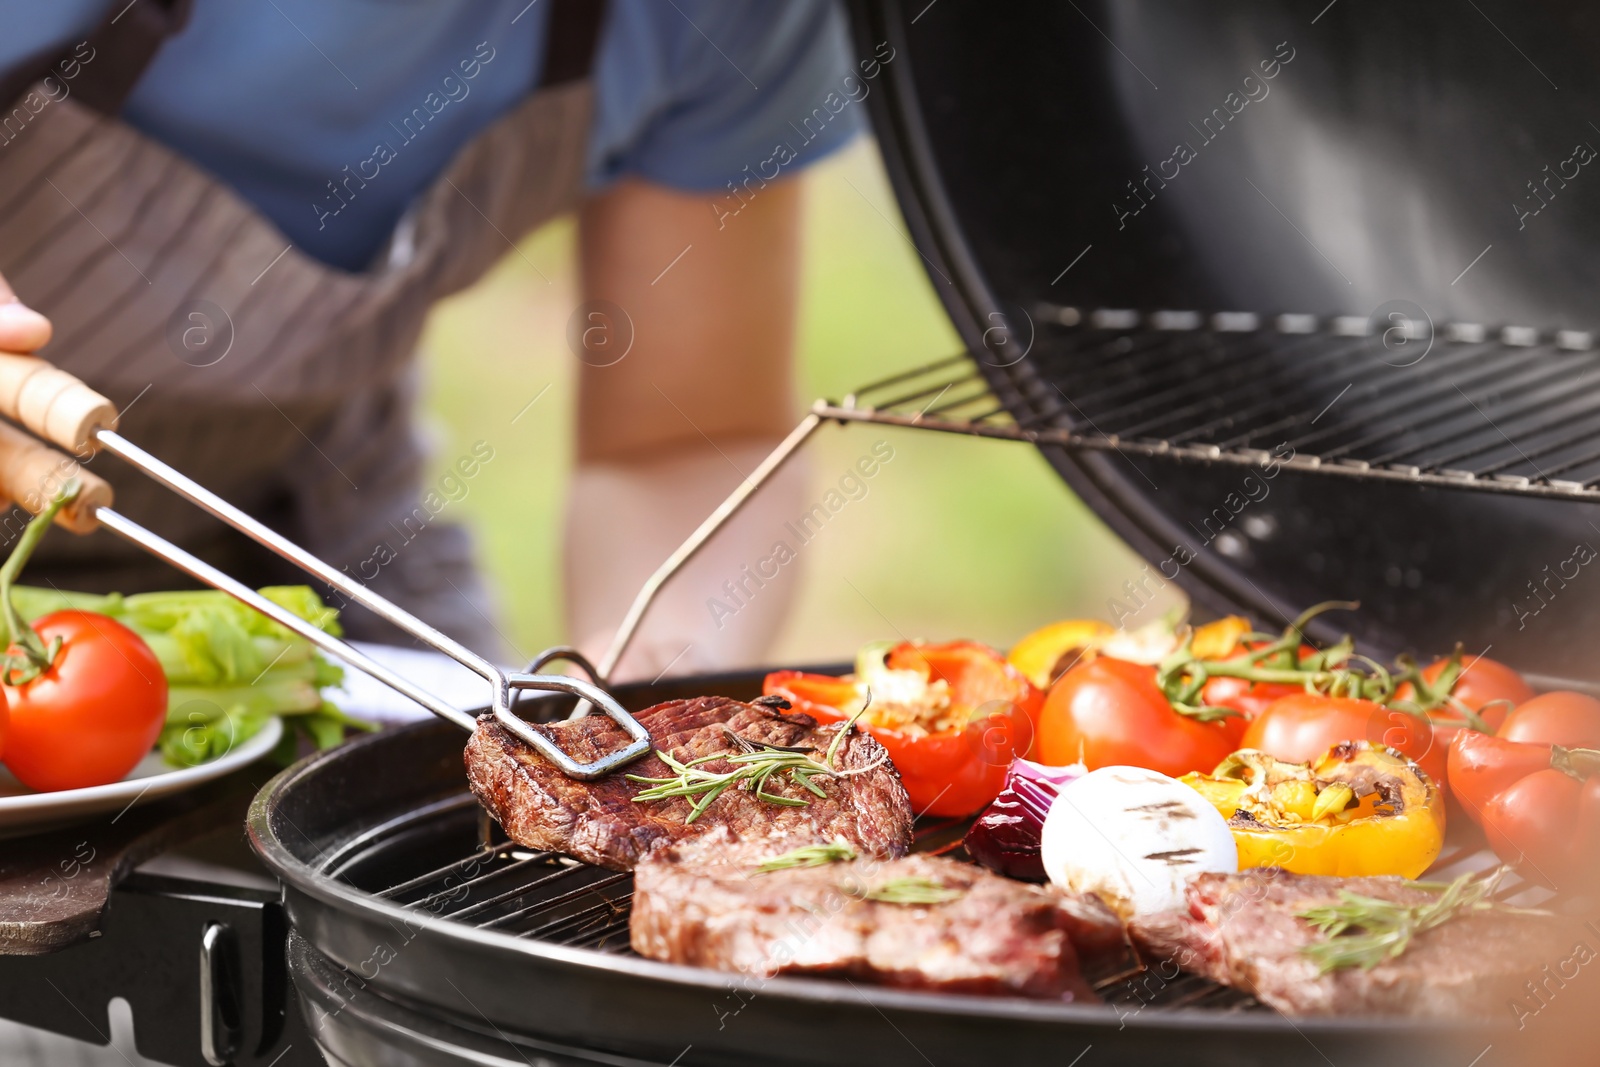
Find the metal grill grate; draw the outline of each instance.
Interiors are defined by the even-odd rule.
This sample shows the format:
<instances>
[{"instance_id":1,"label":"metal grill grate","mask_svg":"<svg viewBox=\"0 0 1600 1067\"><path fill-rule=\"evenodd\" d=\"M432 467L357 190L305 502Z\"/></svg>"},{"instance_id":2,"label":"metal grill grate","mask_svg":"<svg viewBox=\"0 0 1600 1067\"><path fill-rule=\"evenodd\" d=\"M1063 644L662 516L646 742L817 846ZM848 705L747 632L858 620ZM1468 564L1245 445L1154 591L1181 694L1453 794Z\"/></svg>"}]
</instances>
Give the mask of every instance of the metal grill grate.
<instances>
[{"instance_id":1,"label":"metal grill grate","mask_svg":"<svg viewBox=\"0 0 1600 1067\"><path fill-rule=\"evenodd\" d=\"M1385 331L1366 320L1340 318L1318 326L1309 316L1284 316L1269 326L1242 312L1213 315L1207 329L1196 312L1160 312L1142 317L1130 311L1099 311L1087 316L1058 307L1049 311L1027 355L1006 372L1016 391L1009 406L995 397L973 359L960 355L875 383L836 403L820 403L814 410L823 417L991 436L1147 457L1260 466L1276 462L1289 469L1512 493L1600 501L1600 355L1589 350L1589 334L1509 326L1496 333L1470 323L1437 331L1408 323Z\"/></svg>"},{"instance_id":2,"label":"metal grill grate","mask_svg":"<svg viewBox=\"0 0 1600 1067\"><path fill-rule=\"evenodd\" d=\"M554 853L529 851L504 839L470 794L463 795L419 810L384 827L381 834L364 836L359 850L345 855L330 872L357 887L418 911L511 936L620 955L633 955L628 936L633 875L592 867ZM1187 973L1166 977L1131 955L1087 975L1096 992L1121 1014L1196 1006L1222 1012L1269 1010L1247 994ZM968 821L959 819L925 819L917 823L915 851L965 858L960 846ZM1441 857L1431 876L1445 878L1494 865L1493 854L1473 848L1454 848ZM1498 896L1524 906L1544 906L1552 894L1510 877Z\"/></svg>"}]
</instances>

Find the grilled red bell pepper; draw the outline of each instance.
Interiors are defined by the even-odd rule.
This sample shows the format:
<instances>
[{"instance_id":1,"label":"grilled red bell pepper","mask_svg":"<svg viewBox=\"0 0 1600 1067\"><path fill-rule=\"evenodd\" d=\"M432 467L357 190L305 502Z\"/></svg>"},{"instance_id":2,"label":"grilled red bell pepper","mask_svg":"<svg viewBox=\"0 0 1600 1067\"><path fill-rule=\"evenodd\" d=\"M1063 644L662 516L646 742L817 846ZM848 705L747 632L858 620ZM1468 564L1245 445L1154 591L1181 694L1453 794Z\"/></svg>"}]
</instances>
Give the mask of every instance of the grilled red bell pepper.
<instances>
[{"instance_id":1,"label":"grilled red bell pepper","mask_svg":"<svg viewBox=\"0 0 1600 1067\"><path fill-rule=\"evenodd\" d=\"M1569 892L1574 881L1594 884L1600 877L1600 702L1578 693L1551 692L1518 705L1494 735L1462 729L1452 741L1448 761L1450 787L1470 817L1482 825L1495 852L1506 862L1516 864L1530 878Z\"/></svg>"},{"instance_id":2,"label":"grilled red bell pepper","mask_svg":"<svg viewBox=\"0 0 1600 1067\"><path fill-rule=\"evenodd\" d=\"M902 777L915 813L962 817L979 811L998 796L1013 758L1027 756L1032 746L1043 695L996 650L968 640L939 644L907 643L870 645L858 656L856 673L841 677L778 670L765 678L764 693L785 697L798 709L824 722L845 720L866 707L858 723L884 746Z\"/></svg>"}]
</instances>

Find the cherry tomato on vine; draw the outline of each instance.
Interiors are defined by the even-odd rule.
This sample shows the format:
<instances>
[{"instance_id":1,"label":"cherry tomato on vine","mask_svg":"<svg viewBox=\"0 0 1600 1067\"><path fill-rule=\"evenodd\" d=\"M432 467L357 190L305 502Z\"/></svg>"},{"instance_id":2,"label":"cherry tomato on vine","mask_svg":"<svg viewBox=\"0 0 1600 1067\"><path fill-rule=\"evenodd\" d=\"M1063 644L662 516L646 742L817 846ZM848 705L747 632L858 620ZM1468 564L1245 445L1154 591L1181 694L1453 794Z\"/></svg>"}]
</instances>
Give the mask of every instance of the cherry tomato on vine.
<instances>
[{"instance_id":1,"label":"cherry tomato on vine","mask_svg":"<svg viewBox=\"0 0 1600 1067\"><path fill-rule=\"evenodd\" d=\"M1534 698L1535 692L1517 671L1499 662L1481 656L1465 658L1449 694L1481 716L1491 731L1497 730L1512 708ZM1447 746L1464 723L1447 707L1429 713L1435 723L1437 744ZM1431 662L1421 673L1424 681L1432 686L1452 666L1453 656ZM1396 688L1395 700L1416 700L1415 689L1409 681Z\"/></svg>"},{"instance_id":2,"label":"cherry tomato on vine","mask_svg":"<svg viewBox=\"0 0 1600 1067\"><path fill-rule=\"evenodd\" d=\"M1051 765L1068 765L1082 760L1091 770L1112 765L1138 766L1176 777L1192 771L1208 773L1236 749L1245 721L1238 716L1206 722L1176 712L1155 682L1155 667L1100 656L1067 672L1052 686L1040 715L1037 761Z\"/></svg>"},{"instance_id":3,"label":"cherry tomato on vine","mask_svg":"<svg viewBox=\"0 0 1600 1067\"><path fill-rule=\"evenodd\" d=\"M106 616L67 609L39 618L32 627L46 649L58 638L62 641L53 661L31 679L13 685L14 671L5 684L11 716L2 757L13 774L32 789L50 791L100 785L121 780L153 746L164 723L167 706L167 682L159 661L144 640L126 626ZM15 643L9 652L15 657L23 653Z\"/></svg>"},{"instance_id":4,"label":"cherry tomato on vine","mask_svg":"<svg viewBox=\"0 0 1600 1067\"><path fill-rule=\"evenodd\" d=\"M1366 700L1300 692L1275 701L1247 729L1239 747L1262 750L1279 759L1297 763L1312 763L1338 742L1365 740L1392 748L1414 761L1442 790L1446 781L1446 750L1435 742L1431 725L1416 716Z\"/></svg>"},{"instance_id":5,"label":"cherry tomato on vine","mask_svg":"<svg viewBox=\"0 0 1600 1067\"><path fill-rule=\"evenodd\" d=\"M1536 697L1518 706L1497 730L1496 736L1515 742L1564 745L1570 747L1600 747L1600 701L1584 694L1568 691L1553 691Z\"/></svg>"},{"instance_id":6,"label":"cherry tomato on vine","mask_svg":"<svg viewBox=\"0 0 1600 1067\"><path fill-rule=\"evenodd\" d=\"M1247 722L1257 718L1276 700L1305 691L1302 686L1265 682L1254 682L1236 677L1220 676L1208 679L1202 690L1202 700L1206 705L1230 708L1240 712Z\"/></svg>"}]
</instances>

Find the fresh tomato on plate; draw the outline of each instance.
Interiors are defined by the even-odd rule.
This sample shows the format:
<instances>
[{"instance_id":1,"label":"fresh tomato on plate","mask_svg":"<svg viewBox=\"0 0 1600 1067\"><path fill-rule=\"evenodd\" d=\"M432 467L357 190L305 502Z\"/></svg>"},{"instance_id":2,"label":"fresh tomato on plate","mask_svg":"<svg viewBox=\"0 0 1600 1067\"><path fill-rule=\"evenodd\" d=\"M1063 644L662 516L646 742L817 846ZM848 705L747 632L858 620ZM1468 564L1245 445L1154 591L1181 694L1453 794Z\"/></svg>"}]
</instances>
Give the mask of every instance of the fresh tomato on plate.
<instances>
[{"instance_id":1,"label":"fresh tomato on plate","mask_svg":"<svg viewBox=\"0 0 1600 1067\"><path fill-rule=\"evenodd\" d=\"M1442 788L1446 780L1446 751L1434 741L1432 726L1421 717L1368 700L1301 692L1275 700L1245 731L1239 747L1263 751L1279 759L1296 763L1309 763L1340 742L1365 740L1391 748L1415 761L1436 785Z\"/></svg>"},{"instance_id":2,"label":"fresh tomato on plate","mask_svg":"<svg viewBox=\"0 0 1600 1067\"><path fill-rule=\"evenodd\" d=\"M1591 879L1600 874L1600 700L1573 692L1550 692L1519 704L1494 735L1464 729L1456 735L1449 752L1450 786L1471 818L1482 825L1495 852L1506 862L1518 865L1530 877L1564 890L1573 879Z\"/></svg>"},{"instance_id":3,"label":"fresh tomato on plate","mask_svg":"<svg viewBox=\"0 0 1600 1067\"><path fill-rule=\"evenodd\" d=\"M1156 668L1103 656L1069 670L1052 686L1040 715L1037 760L1048 765L1067 765L1082 761L1090 769L1125 764L1149 769L1175 777L1193 771L1209 772L1238 747L1245 720L1237 716L1206 721L1177 712L1155 682Z\"/></svg>"},{"instance_id":4,"label":"fresh tomato on plate","mask_svg":"<svg viewBox=\"0 0 1600 1067\"><path fill-rule=\"evenodd\" d=\"M78 494L78 483L71 479L54 499L29 522L0 571L0 609L10 644L0 665L0 686L10 710L2 758L15 777L34 790L53 791L102 785L121 780L150 751L165 723L168 698L167 680L160 662L145 641L126 626L106 616L79 610L58 611L38 618L30 628L12 599L12 585L57 513Z\"/></svg>"},{"instance_id":5,"label":"fresh tomato on plate","mask_svg":"<svg viewBox=\"0 0 1600 1067\"><path fill-rule=\"evenodd\" d=\"M780 670L765 677L763 693L785 697L797 709L825 723L845 720L866 708L858 724L883 744L901 777L915 813L962 817L981 810L998 796L1013 758L1027 756L1032 749L1042 693L997 651L975 642L958 641L942 644L911 642L874 644L861 651L854 675L839 677Z\"/></svg>"},{"instance_id":6,"label":"fresh tomato on plate","mask_svg":"<svg viewBox=\"0 0 1600 1067\"><path fill-rule=\"evenodd\" d=\"M19 780L34 790L51 791L101 785L123 779L152 747L165 722L168 686L159 661L144 640L120 622L95 613L67 610L39 618L29 634L11 644L13 662L4 679L10 718L3 755L6 765ZM25 669L14 665L36 651L50 657Z\"/></svg>"}]
</instances>

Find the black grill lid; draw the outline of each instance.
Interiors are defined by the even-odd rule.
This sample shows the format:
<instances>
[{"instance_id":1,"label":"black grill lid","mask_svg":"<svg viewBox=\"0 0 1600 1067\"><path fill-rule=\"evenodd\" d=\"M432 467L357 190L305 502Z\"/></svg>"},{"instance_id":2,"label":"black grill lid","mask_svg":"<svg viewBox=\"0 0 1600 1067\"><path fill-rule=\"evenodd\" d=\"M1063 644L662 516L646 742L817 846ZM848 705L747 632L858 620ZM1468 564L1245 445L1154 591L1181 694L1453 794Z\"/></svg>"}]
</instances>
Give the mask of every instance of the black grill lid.
<instances>
[{"instance_id":1,"label":"black grill lid","mask_svg":"<svg viewBox=\"0 0 1600 1067\"><path fill-rule=\"evenodd\" d=\"M1301 459L1383 467L1390 480L1281 471L1265 493L1246 467L1167 460L1143 450L1080 452L1040 445L1062 476L1152 564L1213 610L1242 609L1264 621L1324 599L1360 599L1361 613L1337 619L1375 652L1445 652L1457 640L1535 673L1600 680L1586 642L1600 631L1599 507L1580 498L1600 485L1600 364L1589 332L1600 326L1600 178L1594 55L1600 52L1600 16L1583 5L1288 3L1012 3L1003 15L973 0L853 2L858 54L894 47L867 100L902 209L935 288L995 392L1019 422L1268 452L1297 440ZM1404 474L1434 471L1507 491L1498 494L1405 483Z\"/></svg>"}]
</instances>

